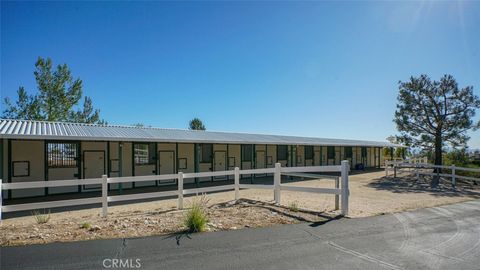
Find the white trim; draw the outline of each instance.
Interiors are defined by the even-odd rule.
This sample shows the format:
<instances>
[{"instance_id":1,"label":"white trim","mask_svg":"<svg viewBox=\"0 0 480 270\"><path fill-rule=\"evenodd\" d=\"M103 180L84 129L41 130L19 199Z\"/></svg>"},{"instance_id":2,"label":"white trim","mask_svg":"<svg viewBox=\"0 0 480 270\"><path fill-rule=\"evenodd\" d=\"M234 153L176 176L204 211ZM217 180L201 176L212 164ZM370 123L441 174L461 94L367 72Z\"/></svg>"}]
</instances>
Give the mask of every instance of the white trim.
<instances>
[{"instance_id":1,"label":"white trim","mask_svg":"<svg viewBox=\"0 0 480 270\"><path fill-rule=\"evenodd\" d=\"M331 194L336 194L340 195L341 194L341 190L340 189L330 188L318 188L306 187L292 186L284 185L280 185L280 189L283 190L295 191L300 192L322 193Z\"/></svg>"},{"instance_id":2,"label":"white trim","mask_svg":"<svg viewBox=\"0 0 480 270\"><path fill-rule=\"evenodd\" d=\"M7 212L20 211L38 209L52 208L68 206L84 205L100 203L102 202L102 197L96 197L94 198L76 199L45 202L33 203L22 204L12 205L3 205L1 211L3 212Z\"/></svg>"}]
</instances>

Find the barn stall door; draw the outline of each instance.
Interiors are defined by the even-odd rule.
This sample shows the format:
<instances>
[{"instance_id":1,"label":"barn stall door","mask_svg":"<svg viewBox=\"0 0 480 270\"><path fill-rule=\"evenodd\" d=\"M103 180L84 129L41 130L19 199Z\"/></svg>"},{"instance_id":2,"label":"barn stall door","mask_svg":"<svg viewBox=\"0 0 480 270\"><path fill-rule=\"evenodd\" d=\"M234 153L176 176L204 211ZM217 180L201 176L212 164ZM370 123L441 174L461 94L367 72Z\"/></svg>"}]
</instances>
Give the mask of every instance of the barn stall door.
<instances>
[{"instance_id":1,"label":"barn stall door","mask_svg":"<svg viewBox=\"0 0 480 270\"><path fill-rule=\"evenodd\" d=\"M227 169L227 165L226 152L224 151L215 151L214 154L214 171L226 171ZM226 178L226 176L218 176L214 177L214 180L225 180Z\"/></svg>"},{"instance_id":2,"label":"barn stall door","mask_svg":"<svg viewBox=\"0 0 480 270\"><path fill-rule=\"evenodd\" d=\"M255 169L259 169L266 168L266 156L265 151L256 151L255 168ZM256 174L256 176L263 177L261 176L266 176L266 174Z\"/></svg>"},{"instance_id":3,"label":"barn stall door","mask_svg":"<svg viewBox=\"0 0 480 270\"><path fill-rule=\"evenodd\" d=\"M105 173L105 151L84 151L84 156L83 169L84 171L83 178L87 179L92 178L101 178ZM82 190L97 190L101 189L101 184L96 184L94 185L83 185Z\"/></svg>"},{"instance_id":4,"label":"barn stall door","mask_svg":"<svg viewBox=\"0 0 480 270\"><path fill-rule=\"evenodd\" d=\"M163 175L168 174L174 174L176 173L175 160L175 152L173 151L159 151L159 174ZM160 185L161 184L170 184L175 182L175 179L171 179L173 180L168 180L158 181Z\"/></svg>"}]
</instances>

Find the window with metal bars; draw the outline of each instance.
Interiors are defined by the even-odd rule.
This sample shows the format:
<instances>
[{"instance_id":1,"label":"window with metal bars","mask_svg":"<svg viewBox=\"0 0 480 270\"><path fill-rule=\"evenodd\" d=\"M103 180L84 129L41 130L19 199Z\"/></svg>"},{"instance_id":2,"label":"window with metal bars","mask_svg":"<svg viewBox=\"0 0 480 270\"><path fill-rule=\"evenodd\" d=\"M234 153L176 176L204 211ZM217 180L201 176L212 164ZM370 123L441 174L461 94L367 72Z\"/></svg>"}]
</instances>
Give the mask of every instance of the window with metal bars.
<instances>
[{"instance_id":1,"label":"window with metal bars","mask_svg":"<svg viewBox=\"0 0 480 270\"><path fill-rule=\"evenodd\" d=\"M314 155L313 146L305 146L305 160L312 159L313 159Z\"/></svg>"},{"instance_id":2,"label":"window with metal bars","mask_svg":"<svg viewBox=\"0 0 480 270\"><path fill-rule=\"evenodd\" d=\"M345 158L352 158L353 154L352 147L344 147L344 150Z\"/></svg>"},{"instance_id":3,"label":"window with metal bars","mask_svg":"<svg viewBox=\"0 0 480 270\"><path fill-rule=\"evenodd\" d=\"M134 143L134 156L135 164L138 165L148 165L155 164L155 143Z\"/></svg>"},{"instance_id":4,"label":"window with metal bars","mask_svg":"<svg viewBox=\"0 0 480 270\"><path fill-rule=\"evenodd\" d=\"M334 146L327 146L327 158L330 159L335 159L335 150Z\"/></svg>"},{"instance_id":5,"label":"window with metal bars","mask_svg":"<svg viewBox=\"0 0 480 270\"><path fill-rule=\"evenodd\" d=\"M55 168L68 168L77 167L78 163L79 154L78 143L64 142L48 142L47 145L47 157L48 167Z\"/></svg>"},{"instance_id":6,"label":"window with metal bars","mask_svg":"<svg viewBox=\"0 0 480 270\"><path fill-rule=\"evenodd\" d=\"M200 144L200 163L211 163L213 159L213 145L211 144Z\"/></svg>"},{"instance_id":7,"label":"window with metal bars","mask_svg":"<svg viewBox=\"0 0 480 270\"><path fill-rule=\"evenodd\" d=\"M241 157L243 162L251 162L253 157L253 145L242 145L242 157Z\"/></svg>"},{"instance_id":8,"label":"window with metal bars","mask_svg":"<svg viewBox=\"0 0 480 270\"><path fill-rule=\"evenodd\" d=\"M367 148L366 147L362 147L361 150L361 154L362 158L366 158L367 156Z\"/></svg>"},{"instance_id":9,"label":"window with metal bars","mask_svg":"<svg viewBox=\"0 0 480 270\"><path fill-rule=\"evenodd\" d=\"M277 148L277 160L288 160L288 149L287 145L278 145Z\"/></svg>"}]
</instances>

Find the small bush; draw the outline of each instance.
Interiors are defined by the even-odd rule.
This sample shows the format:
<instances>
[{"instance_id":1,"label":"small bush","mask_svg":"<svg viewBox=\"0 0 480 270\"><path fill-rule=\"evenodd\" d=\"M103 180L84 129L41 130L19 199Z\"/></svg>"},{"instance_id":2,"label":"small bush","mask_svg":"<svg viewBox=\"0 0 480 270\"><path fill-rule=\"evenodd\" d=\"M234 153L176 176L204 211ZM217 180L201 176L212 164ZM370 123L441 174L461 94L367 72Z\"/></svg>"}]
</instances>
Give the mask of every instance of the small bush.
<instances>
[{"instance_id":1,"label":"small bush","mask_svg":"<svg viewBox=\"0 0 480 270\"><path fill-rule=\"evenodd\" d=\"M196 198L192 200L191 206L188 210L185 216L184 220L184 224L190 232L200 232L204 231L208 222L207 214L206 213L206 209L208 201L204 195L200 198Z\"/></svg>"},{"instance_id":2,"label":"small bush","mask_svg":"<svg viewBox=\"0 0 480 270\"><path fill-rule=\"evenodd\" d=\"M91 228L91 224L88 222L84 222L81 224L81 228L88 230Z\"/></svg>"},{"instance_id":3,"label":"small bush","mask_svg":"<svg viewBox=\"0 0 480 270\"><path fill-rule=\"evenodd\" d=\"M298 204L295 200L294 202L291 202L288 206L289 210L294 211L292 212L297 212L299 211Z\"/></svg>"},{"instance_id":4,"label":"small bush","mask_svg":"<svg viewBox=\"0 0 480 270\"><path fill-rule=\"evenodd\" d=\"M43 211L43 213L38 210L36 210L32 212L32 214L34 217L37 223L38 224L42 224L47 223L50 219L50 211L49 209L48 214L46 210Z\"/></svg>"}]
</instances>

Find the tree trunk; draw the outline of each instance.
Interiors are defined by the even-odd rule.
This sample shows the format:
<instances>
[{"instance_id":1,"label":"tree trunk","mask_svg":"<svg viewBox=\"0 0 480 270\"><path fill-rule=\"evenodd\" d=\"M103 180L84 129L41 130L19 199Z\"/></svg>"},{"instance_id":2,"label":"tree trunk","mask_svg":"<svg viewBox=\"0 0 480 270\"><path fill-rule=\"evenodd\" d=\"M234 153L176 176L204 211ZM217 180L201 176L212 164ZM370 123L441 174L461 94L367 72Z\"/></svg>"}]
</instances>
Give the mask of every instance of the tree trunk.
<instances>
[{"instance_id":1,"label":"tree trunk","mask_svg":"<svg viewBox=\"0 0 480 270\"><path fill-rule=\"evenodd\" d=\"M435 138L435 153L434 164L437 165L442 165L442 140L441 133L437 133L436 137ZM432 177L432 179L431 186L434 187L438 186L440 178L440 177L436 175ZM434 173L439 174L443 171L442 170L441 168L435 168L434 171Z\"/></svg>"}]
</instances>

